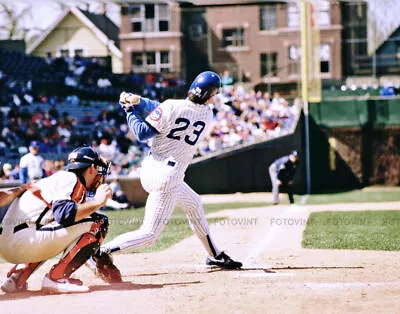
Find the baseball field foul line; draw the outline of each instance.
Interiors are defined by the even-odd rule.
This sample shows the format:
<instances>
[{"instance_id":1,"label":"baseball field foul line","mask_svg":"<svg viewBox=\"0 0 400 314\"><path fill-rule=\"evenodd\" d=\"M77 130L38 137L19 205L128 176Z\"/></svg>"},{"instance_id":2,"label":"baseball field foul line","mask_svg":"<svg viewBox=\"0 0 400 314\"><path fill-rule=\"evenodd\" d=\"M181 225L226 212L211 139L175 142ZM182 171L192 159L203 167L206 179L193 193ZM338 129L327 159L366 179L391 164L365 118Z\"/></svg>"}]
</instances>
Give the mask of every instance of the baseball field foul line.
<instances>
[{"instance_id":1,"label":"baseball field foul line","mask_svg":"<svg viewBox=\"0 0 400 314\"><path fill-rule=\"evenodd\" d=\"M246 258L244 262L245 262L245 264L249 266L253 266L253 264L254 260L258 258L258 257L275 238L279 233L279 229L282 227L278 225L273 225L268 231L267 233L257 245L250 253ZM297 206L295 205L291 205L290 207L285 207L282 211L281 209L280 214L277 218L283 218L287 213L289 209L293 210L293 208Z\"/></svg>"}]
</instances>

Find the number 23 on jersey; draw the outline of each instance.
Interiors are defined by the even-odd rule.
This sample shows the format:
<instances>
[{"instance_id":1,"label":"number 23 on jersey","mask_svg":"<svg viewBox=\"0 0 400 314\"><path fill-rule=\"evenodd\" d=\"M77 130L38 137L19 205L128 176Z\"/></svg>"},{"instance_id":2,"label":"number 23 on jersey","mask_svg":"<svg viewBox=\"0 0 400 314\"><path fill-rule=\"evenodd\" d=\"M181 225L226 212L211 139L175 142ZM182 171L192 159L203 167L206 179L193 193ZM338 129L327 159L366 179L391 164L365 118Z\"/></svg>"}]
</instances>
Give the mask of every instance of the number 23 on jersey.
<instances>
[{"instance_id":1,"label":"number 23 on jersey","mask_svg":"<svg viewBox=\"0 0 400 314\"><path fill-rule=\"evenodd\" d=\"M205 127L205 123L202 121L197 121L193 123L193 125L194 129L192 133L188 134L186 134L183 138L186 143L190 145L195 145L199 138ZM185 131L191 124L191 123L188 119L179 117L175 120L175 124L178 126L174 128L168 133L167 137L176 140L181 140L181 139L184 134L182 136L176 134L181 131Z\"/></svg>"}]
</instances>

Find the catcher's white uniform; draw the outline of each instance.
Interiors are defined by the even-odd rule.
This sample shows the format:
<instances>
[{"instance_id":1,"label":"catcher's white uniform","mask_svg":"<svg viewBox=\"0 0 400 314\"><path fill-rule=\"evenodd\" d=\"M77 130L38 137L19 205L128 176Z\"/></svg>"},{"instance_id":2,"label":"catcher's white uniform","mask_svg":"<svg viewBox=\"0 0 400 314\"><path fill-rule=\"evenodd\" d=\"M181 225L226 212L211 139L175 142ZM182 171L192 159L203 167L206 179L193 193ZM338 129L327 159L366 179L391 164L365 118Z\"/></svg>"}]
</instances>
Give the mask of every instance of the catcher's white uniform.
<instances>
[{"instance_id":1,"label":"catcher's white uniform","mask_svg":"<svg viewBox=\"0 0 400 314\"><path fill-rule=\"evenodd\" d=\"M55 221L50 205L58 200L71 200L78 204L85 202L86 196L86 189L74 173L63 171L59 171L53 175L38 181L36 185L41 191L42 200L27 190L20 198L15 199L11 204L2 222L2 231L0 237L0 255L8 261L14 264L40 262L52 258L63 251L83 234L89 232L95 218L90 217L82 220L67 227L61 225Z\"/></svg>"},{"instance_id":2,"label":"catcher's white uniform","mask_svg":"<svg viewBox=\"0 0 400 314\"><path fill-rule=\"evenodd\" d=\"M150 154L143 160L140 176L142 185L149 194L146 205L144 221L140 229L120 235L104 246L112 251L125 250L134 250L152 244L157 238L167 223L176 204L185 210L191 227L201 241L210 256L216 256L221 252L215 245L210 236L209 227L203 209L200 196L189 187L184 181L185 172L195 153L196 146L206 134L212 119L212 110L208 104L201 105L186 100L167 100L154 109L146 118L146 122L152 126L159 133L151 139L151 147Z\"/></svg>"}]
</instances>

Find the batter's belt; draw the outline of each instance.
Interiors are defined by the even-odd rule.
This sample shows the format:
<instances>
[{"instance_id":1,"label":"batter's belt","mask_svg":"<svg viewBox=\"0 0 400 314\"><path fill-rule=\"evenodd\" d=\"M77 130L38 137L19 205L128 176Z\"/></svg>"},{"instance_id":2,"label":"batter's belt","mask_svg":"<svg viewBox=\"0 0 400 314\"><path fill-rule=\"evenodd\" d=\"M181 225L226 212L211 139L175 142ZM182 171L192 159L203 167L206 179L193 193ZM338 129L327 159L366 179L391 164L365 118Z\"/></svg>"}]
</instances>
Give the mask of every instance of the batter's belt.
<instances>
[{"instance_id":1,"label":"batter's belt","mask_svg":"<svg viewBox=\"0 0 400 314\"><path fill-rule=\"evenodd\" d=\"M171 160L168 160L167 163L168 166L173 167L176 165L176 162ZM149 152L148 156L149 154L149 156L153 154L150 152Z\"/></svg>"},{"instance_id":2,"label":"batter's belt","mask_svg":"<svg viewBox=\"0 0 400 314\"><path fill-rule=\"evenodd\" d=\"M19 231L30 227L28 225L27 223L23 223L21 224L20 224L14 227L13 229L13 233L15 233ZM3 230L2 226L1 228L0 226L0 235L2 234Z\"/></svg>"}]
</instances>

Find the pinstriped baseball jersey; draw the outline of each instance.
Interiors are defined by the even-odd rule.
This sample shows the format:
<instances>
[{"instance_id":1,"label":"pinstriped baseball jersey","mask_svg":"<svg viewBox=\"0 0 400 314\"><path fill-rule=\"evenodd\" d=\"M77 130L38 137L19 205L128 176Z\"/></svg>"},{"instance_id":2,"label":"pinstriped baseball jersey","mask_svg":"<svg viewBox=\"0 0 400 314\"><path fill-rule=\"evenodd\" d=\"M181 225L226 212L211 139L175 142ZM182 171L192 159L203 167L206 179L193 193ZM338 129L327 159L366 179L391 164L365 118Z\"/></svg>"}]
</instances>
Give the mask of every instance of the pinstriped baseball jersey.
<instances>
[{"instance_id":1,"label":"pinstriped baseball jersey","mask_svg":"<svg viewBox=\"0 0 400 314\"><path fill-rule=\"evenodd\" d=\"M25 222L29 225L34 225L37 223L43 225L55 220L52 211L47 209L47 205L41 200L35 196L30 191L26 191L21 197L16 199L10 206L3 220L3 226L5 230ZM79 204L84 202L86 198L86 189L74 173L63 171L59 171L51 176L38 181L35 185L39 187L42 192L42 196L48 203L52 203L57 200L72 200Z\"/></svg>"},{"instance_id":2,"label":"pinstriped baseball jersey","mask_svg":"<svg viewBox=\"0 0 400 314\"><path fill-rule=\"evenodd\" d=\"M192 160L196 149L196 144L200 142L207 132L212 118L212 111L209 105L204 105L196 104L187 99L183 100L173 100L171 99L164 102L156 108L147 116L146 121L160 133L151 140L151 152L156 160L165 161L172 161L176 163L176 171L184 172Z\"/></svg>"}]
</instances>

